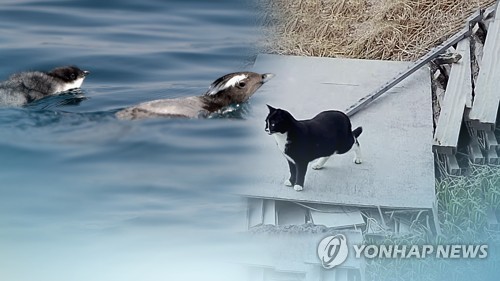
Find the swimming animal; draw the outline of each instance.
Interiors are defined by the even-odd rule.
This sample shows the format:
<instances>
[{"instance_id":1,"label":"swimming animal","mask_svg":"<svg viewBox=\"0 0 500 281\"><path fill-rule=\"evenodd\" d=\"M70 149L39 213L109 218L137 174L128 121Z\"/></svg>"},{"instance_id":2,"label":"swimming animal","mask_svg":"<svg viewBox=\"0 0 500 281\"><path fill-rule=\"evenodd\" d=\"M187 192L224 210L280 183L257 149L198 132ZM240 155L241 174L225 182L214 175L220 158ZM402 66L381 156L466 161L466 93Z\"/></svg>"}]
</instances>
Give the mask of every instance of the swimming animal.
<instances>
[{"instance_id":1,"label":"swimming animal","mask_svg":"<svg viewBox=\"0 0 500 281\"><path fill-rule=\"evenodd\" d=\"M89 71L85 71L75 66L58 67L48 72L34 71L17 73L12 75L5 81L0 83L0 105L9 106L21 106L48 96L74 89L81 87L82 84Z\"/></svg>"},{"instance_id":2,"label":"swimming animal","mask_svg":"<svg viewBox=\"0 0 500 281\"><path fill-rule=\"evenodd\" d=\"M247 101L261 86L275 76L270 73L261 74L253 72L235 72L223 76L214 81L204 95L181 98L163 99L145 102L122 110L115 114L120 119L141 119L155 117L174 117L195 118L206 117L213 113L218 112L222 109L230 105L239 104Z\"/></svg>"},{"instance_id":3,"label":"swimming animal","mask_svg":"<svg viewBox=\"0 0 500 281\"><path fill-rule=\"evenodd\" d=\"M330 157L335 154L343 154L349 151L353 148L355 153L354 163L358 164L362 163L360 147L357 137L358 138L362 132L362 126L352 130L349 117L345 114L339 111L330 110L321 112L313 118L308 120L296 120L288 111L267 105L270 112L266 118L265 130L270 135L274 136L276 143L278 147L285 157L288 163L290 172L290 178L283 183L288 186L293 186L296 191L303 190L306 172L309 162L318 159L316 163L311 167L314 169L321 169Z\"/></svg>"}]
</instances>

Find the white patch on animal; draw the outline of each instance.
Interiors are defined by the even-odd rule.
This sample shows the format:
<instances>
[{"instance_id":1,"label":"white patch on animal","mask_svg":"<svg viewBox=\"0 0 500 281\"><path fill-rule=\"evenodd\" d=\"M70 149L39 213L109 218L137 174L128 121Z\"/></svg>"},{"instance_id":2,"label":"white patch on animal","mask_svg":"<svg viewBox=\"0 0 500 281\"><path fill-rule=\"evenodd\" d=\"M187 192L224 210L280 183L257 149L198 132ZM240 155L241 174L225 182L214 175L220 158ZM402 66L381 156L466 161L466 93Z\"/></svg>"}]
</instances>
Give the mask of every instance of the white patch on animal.
<instances>
[{"instance_id":1,"label":"white patch on animal","mask_svg":"<svg viewBox=\"0 0 500 281\"><path fill-rule=\"evenodd\" d=\"M286 146L288 139L287 133L276 133L272 134L274 137L276 142L279 149L283 154L286 158L286 159L294 164L295 164L295 161L289 156L285 153Z\"/></svg>"},{"instance_id":2,"label":"white patch on animal","mask_svg":"<svg viewBox=\"0 0 500 281\"><path fill-rule=\"evenodd\" d=\"M209 88L208 95L213 95L227 88L235 86L236 84L245 79L249 77L245 74L239 74L241 75L237 75L228 80L226 83L222 84L213 85L213 86Z\"/></svg>"},{"instance_id":3,"label":"white patch on animal","mask_svg":"<svg viewBox=\"0 0 500 281\"><path fill-rule=\"evenodd\" d=\"M81 77L83 78L79 78L74 81L70 83L66 83L58 88L56 92L64 92L73 89L80 88L85 78L86 77Z\"/></svg>"},{"instance_id":4,"label":"white patch on animal","mask_svg":"<svg viewBox=\"0 0 500 281\"><path fill-rule=\"evenodd\" d=\"M353 148L355 153L355 157L353 161L356 164L361 164L362 162L361 151L360 146L357 140L355 138L355 143L353 144Z\"/></svg>"},{"instance_id":5,"label":"white patch on animal","mask_svg":"<svg viewBox=\"0 0 500 281\"><path fill-rule=\"evenodd\" d=\"M323 168L325 163L327 162L330 157L328 156L326 157L322 157L318 159L316 163L312 166L313 169L318 170Z\"/></svg>"},{"instance_id":6,"label":"white patch on animal","mask_svg":"<svg viewBox=\"0 0 500 281\"><path fill-rule=\"evenodd\" d=\"M291 187L292 186L292 182L291 184L290 180L286 179L288 180L285 180L284 185L287 186Z\"/></svg>"},{"instance_id":7,"label":"white patch on animal","mask_svg":"<svg viewBox=\"0 0 500 281\"><path fill-rule=\"evenodd\" d=\"M299 185L295 185L294 188L295 191L302 191L303 189L303 187Z\"/></svg>"}]
</instances>

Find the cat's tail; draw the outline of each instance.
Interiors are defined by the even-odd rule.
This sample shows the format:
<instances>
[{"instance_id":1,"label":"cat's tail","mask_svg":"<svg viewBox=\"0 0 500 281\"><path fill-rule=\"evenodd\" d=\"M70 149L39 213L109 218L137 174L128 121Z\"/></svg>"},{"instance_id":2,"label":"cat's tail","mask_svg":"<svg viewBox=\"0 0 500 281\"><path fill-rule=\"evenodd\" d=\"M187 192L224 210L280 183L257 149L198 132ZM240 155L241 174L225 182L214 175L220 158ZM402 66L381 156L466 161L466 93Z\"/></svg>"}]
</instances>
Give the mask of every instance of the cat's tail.
<instances>
[{"instance_id":1,"label":"cat's tail","mask_svg":"<svg viewBox=\"0 0 500 281\"><path fill-rule=\"evenodd\" d=\"M358 138L361 134L363 130L361 126L359 127L358 127L354 130L352 132L355 138Z\"/></svg>"}]
</instances>

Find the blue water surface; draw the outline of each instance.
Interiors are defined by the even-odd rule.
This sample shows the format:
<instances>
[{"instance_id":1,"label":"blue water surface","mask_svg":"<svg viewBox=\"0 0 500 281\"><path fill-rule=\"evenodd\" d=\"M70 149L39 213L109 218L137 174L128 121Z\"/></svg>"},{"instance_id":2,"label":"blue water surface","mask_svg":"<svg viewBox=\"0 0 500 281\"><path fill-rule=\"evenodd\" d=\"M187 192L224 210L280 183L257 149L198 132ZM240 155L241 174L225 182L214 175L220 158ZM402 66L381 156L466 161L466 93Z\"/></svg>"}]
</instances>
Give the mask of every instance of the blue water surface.
<instances>
[{"instance_id":1,"label":"blue water surface","mask_svg":"<svg viewBox=\"0 0 500 281\"><path fill-rule=\"evenodd\" d=\"M196 95L203 93L212 81L224 74L249 68L257 53L259 39L258 8L251 0L191 1L159 0L136 1L128 0L99 1L93 0L6 0L0 6L0 81L13 73L26 70L48 70L57 66L73 64L91 72L82 87L83 95L68 95L50 98L22 108L0 108L0 280L13 281L52 280L238 280L238 267L226 262L239 253L232 233L243 223L239 199L232 195L249 174L243 156L250 152L244 111L235 119L188 120L160 119L137 121L120 121L113 116L117 110L136 103L160 98Z\"/></svg>"}]
</instances>

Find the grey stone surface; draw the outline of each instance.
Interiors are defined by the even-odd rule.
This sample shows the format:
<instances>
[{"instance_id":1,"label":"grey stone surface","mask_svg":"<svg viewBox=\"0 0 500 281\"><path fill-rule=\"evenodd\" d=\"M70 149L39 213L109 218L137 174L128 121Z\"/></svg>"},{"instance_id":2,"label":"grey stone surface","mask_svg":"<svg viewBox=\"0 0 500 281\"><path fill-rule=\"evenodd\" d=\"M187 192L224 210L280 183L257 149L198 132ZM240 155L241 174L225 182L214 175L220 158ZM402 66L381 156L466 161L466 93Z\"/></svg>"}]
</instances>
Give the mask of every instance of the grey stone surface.
<instances>
[{"instance_id":1,"label":"grey stone surface","mask_svg":"<svg viewBox=\"0 0 500 281\"><path fill-rule=\"evenodd\" d=\"M294 57L290 56L259 55L253 69L257 71L273 72L277 75L251 102L250 128L254 137L255 154L248 160L251 167L251 184L245 187L240 194L248 197L265 198L294 201L357 206L376 206L396 208L431 208L435 199L434 186L434 163L432 151L433 133L430 74L428 69L424 67L409 77L369 106L352 117L353 128L363 126L364 133L359 138L363 155L364 164L358 165L352 163L354 152L332 156L322 170L313 170L309 167L303 192L298 192L282 184L289 176L286 160L277 148L273 137L268 135L264 130L267 111L265 103L288 110L298 119L309 119L321 111L331 109L344 110L361 98L408 67L411 63L405 62L375 61L342 59Z\"/></svg>"}]
</instances>

